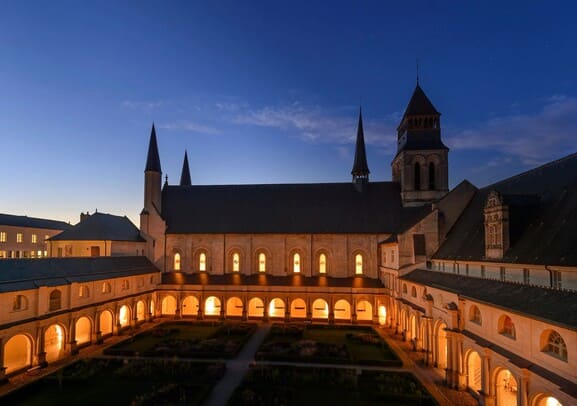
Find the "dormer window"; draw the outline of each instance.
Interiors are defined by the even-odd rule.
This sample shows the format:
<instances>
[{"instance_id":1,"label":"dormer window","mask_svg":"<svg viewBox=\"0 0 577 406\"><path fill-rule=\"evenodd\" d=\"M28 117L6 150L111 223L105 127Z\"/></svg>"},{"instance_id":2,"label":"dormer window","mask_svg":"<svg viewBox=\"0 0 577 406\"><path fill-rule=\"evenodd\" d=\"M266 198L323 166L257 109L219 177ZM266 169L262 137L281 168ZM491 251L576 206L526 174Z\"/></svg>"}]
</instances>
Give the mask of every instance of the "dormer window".
<instances>
[{"instance_id":1,"label":"dormer window","mask_svg":"<svg viewBox=\"0 0 577 406\"><path fill-rule=\"evenodd\" d=\"M496 191L491 191L487 199L484 209L485 253L486 258L495 259L502 259L509 246L509 207L505 204L502 196Z\"/></svg>"}]
</instances>

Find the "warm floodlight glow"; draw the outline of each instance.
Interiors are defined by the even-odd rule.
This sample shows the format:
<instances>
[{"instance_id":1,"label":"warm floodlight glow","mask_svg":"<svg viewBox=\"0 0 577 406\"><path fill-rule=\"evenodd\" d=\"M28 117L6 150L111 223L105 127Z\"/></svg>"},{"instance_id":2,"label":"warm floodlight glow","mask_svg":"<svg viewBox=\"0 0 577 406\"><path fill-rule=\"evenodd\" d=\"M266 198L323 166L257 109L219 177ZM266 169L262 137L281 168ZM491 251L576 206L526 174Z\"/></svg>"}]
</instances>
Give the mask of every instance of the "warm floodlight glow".
<instances>
[{"instance_id":1,"label":"warm floodlight glow","mask_svg":"<svg viewBox=\"0 0 577 406\"><path fill-rule=\"evenodd\" d=\"M357 254L355 257L355 274L359 275L363 274L363 257L361 254Z\"/></svg>"},{"instance_id":2,"label":"warm floodlight glow","mask_svg":"<svg viewBox=\"0 0 577 406\"><path fill-rule=\"evenodd\" d=\"M180 253L175 253L174 256L174 270L176 271L180 271L181 269L181 258Z\"/></svg>"},{"instance_id":3,"label":"warm floodlight glow","mask_svg":"<svg viewBox=\"0 0 577 406\"><path fill-rule=\"evenodd\" d=\"M319 273L321 274L325 274L326 272L326 255L324 254L320 254L319 259Z\"/></svg>"},{"instance_id":4,"label":"warm floodlight glow","mask_svg":"<svg viewBox=\"0 0 577 406\"><path fill-rule=\"evenodd\" d=\"M545 406L562 406L562 405L556 398L552 397L547 397L546 399Z\"/></svg>"},{"instance_id":5,"label":"warm floodlight glow","mask_svg":"<svg viewBox=\"0 0 577 406\"><path fill-rule=\"evenodd\" d=\"M259 272L266 272L266 256L264 253L260 253L258 259L259 257Z\"/></svg>"},{"instance_id":6,"label":"warm floodlight glow","mask_svg":"<svg viewBox=\"0 0 577 406\"><path fill-rule=\"evenodd\" d=\"M119 322L121 327L124 327L128 325L129 323L129 314L128 307L125 305L121 307L119 313Z\"/></svg>"},{"instance_id":7,"label":"warm floodlight glow","mask_svg":"<svg viewBox=\"0 0 577 406\"><path fill-rule=\"evenodd\" d=\"M293 257L293 272L296 273L300 273L301 269L300 254L296 253L295 253Z\"/></svg>"},{"instance_id":8,"label":"warm floodlight glow","mask_svg":"<svg viewBox=\"0 0 577 406\"><path fill-rule=\"evenodd\" d=\"M201 253L199 256L199 270L202 271L206 271L207 267L206 266L206 259L207 261L206 255L205 253Z\"/></svg>"},{"instance_id":9,"label":"warm floodlight glow","mask_svg":"<svg viewBox=\"0 0 577 406\"><path fill-rule=\"evenodd\" d=\"M386 323L386 308L384 305L380 305L378 310L379 324L381 325L385 325Z\"/></svg>"},{"instance_id":10,"label":"warm floodlight glow","mask_svg":"<svg viewBox=\"0 0 577 406\"><path fill-rule=\"evenodd\" d=\"M233 272L239 272L240 268L240 258L238 253L234 253L233 256Z\"/></svg>"},{"instance_id":11,"label":"warm floodlight glow","mask_svg":"<svg viewBox=\"0 0 577 406\"><path fill-rule=\"evenodd\" d=\"M214 316L220 315L221 305L220 301L217 297L213 296L211 296L206 299L205 304L205 315Z\"/></svg>"}]
</instances>

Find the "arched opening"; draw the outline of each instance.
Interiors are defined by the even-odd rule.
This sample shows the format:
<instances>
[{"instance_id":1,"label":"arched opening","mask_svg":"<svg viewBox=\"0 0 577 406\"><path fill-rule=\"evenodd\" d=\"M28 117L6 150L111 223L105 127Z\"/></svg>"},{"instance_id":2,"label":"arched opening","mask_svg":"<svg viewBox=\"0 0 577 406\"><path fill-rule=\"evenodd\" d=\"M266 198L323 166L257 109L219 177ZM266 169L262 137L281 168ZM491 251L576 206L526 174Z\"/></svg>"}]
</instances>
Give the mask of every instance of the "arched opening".
<instances>
[{"instance_id":1,"label":"arched opening","mask_svg":"<svg viewBox=\"0 0 577 406\"><path fill-rule=\"evenodd\" d=\"M540 394L542 395L537 395L536 400L533 404L535 406L562 406L562 405L555 397L544 395L546 394Z\"/></svg>"},{"instance_id":2,"label":"arched opening","mask_svg":"<svg viewBox=\"0 0 577 406\"><path fill-rule=\"evenodd\" d=\"M315 319L328 319L329 307L327 302L323 299L318 298L314 301L312 305L312 318Z\"/></svg>"},{"instance_id":3,"label":"arched opening","mask_svg":"<svg viewBox=\"0 0 577 406\"><path fill-rule=\"evenodd\" d=\"M17 295L14 297L12 310L15 311L19 311L26 310L28 307L28 302L27 298L23 295Z\"/></svg>"},{"instance_id":4,"label":"arched opening","mask_svg":"<svg viewBox=\"0 0 577 406\"><path fill-rule=\"evenodd\" d=\"M469 320L474 323L480 325L482 325L482 318L481 313L478 307L473 305L470 309L469 314Z\"/></svg>"},{"instance_id":5,"label":"arched opening","mask_svg":"<svg viewBox=\"0 0 577 406\"><path fill-rule=\"evenodd\" d=\"M541 348L542 352L564 361L567 361L568 357L567 347L565 342L561 335L557 331L551 330L547 330L542 333L541 342Z\"/></svg>"},{"instance_id":6,"label":"arched opening","mask_svg":"<svg viewBox=\"0 0 577 406\"><path fill-rule=\"evenodd\" d=\"M202 252L199 255L199 271L206 271L207 269L207 258L206 253Z\"/></svg>"},{"instance_id":7,"label":"arched opening","mask_svg":"<svg viewBox=\"0 0 577 406\"><path fill-rule=\"evenodd\" d=\"M335 320L351 320L351 307L348 301L343 299L340 299L335 303L334 308L334 316Z\"/></svg>"},{"instance_id":8,"label":"arched opening","mask_svg":"<svg viewBox=\"0 0 577 406\"><path fill-rule=\"evenodd\" d=\"M237 297L233 297L227 300L226 309L226 315L230 317L242 317L243 305L242 300Z\"/></svg>"},{"instance_id":9,"label":"arched opening","mask_svg":"<svg viewBox=\"0 0 577 406\"><path fill-rule=\"evenodd\" d=\"M55 361L62 357L64 354L65 337L64 330L60 325L54 324L47 328L44 334L44 350L46 354L46 361L51 362Z\"/></svg>"},{"instance_id":10,"label":"arched opening","mask_svg":"<svg viewBox=\"0 0 577 406\"><path fill-rule=\"evenodd\" d=\"M173 296L169 295L163 298L161 308L161 314L163 315L167 315L174 316L176 313L177 304L176 300Z\"/></svg>"},{"instance_id":11,"label":"arched opening","mask_svg":"<svg viewBox=\"0 0 577 406\"><path fill-rule=\"evenodd\" d=\"M264 303L261 298L256 297L250 299L248 305L248 316L251 317L255 317L262 318L264 315Z\"/></svg>"},{"instance_id":12,"label":"arched opening","mask_svg":"<svg viewBox=\"0 0 577 406\"><path fill-rule=\"evenodd\" d=\"M365 300L360 300L359 302L358 300L356 307L356 311L357 321L372 321L372 307L371 303Z\"/></svg>"},{"instance_id":13,"label":"arched opening","mask_svg":"<svg viewBox=\"0 0 577 406\"><path fill-rule=\"evenodd\" d=\"M476 392L480 392L482 385L482 366L481 359L479 355L476 351L471 351L468 358L467 363L467 384L470 389Z\"/></svg>"},{"instance_id":14,"label":"arched opening","mask_svg":"<svg viewBox=\"0 0 577 406\"><path fill-rule=\"evenodd\" d=\"M174 255L173 262L173 267L175 271L180 271L181 269L181 257L180 253L176 252Z\"/></svg>"},{"instance_id":15,"label":"arched opening","mask_svg":"<svg viewBox=\"0 0 577 406\"><path fill-rule=\"evenodd\" d=\"M219 316L221 312L221 303L220 299L214 296L211 296L206 299L205 303L204 314L207 316Z\"/></svg>"},{"instance_id":16,"label":"arched opening","mask_svg":"<svg viewBox=\"0 0 577 406\"><path fill-rule=\"evenodd\" d=\"M386 308L384 305L380 305L378 309L378 313L379 323L380 325L384 325L386 324L386 320L387 314Z\"/></svg>"},{"instance_id":17,"label":"arched opening","mask_svg":"<svg viewBox=\"0 0 577 406\"><path fill-rule=\"evenodd\" d=\"M306 304L304 300L299 298L295 299L291 302L291 309L290 314L291 318L306 318Z\"/></svg>"},{"instance_id":18,"label":"arched opening","mask_svg":"<svg viewBox=\"0 0 577 406\"><path fill-rule=\"evenodd\" d=\"M56 289L51 292L49 298L49 311L53 311L58 310L61 308L61 294L60 290Z\"/></svg>"},{"instance_id":19,"label":"arched opening","mask_svg":"<svg viewBox=\"0 0 577 406\"><path fill-rule=\"evenodd\" d=\"M128 327L130 322L130 310L128 306L124 305L120 308L119 313L119 317L118 321L121 328Z\"/></svg>"},{"instance_id":20,"label":"arched opening","mask_svg":"<svg viewBox=\"0 0 577 406\"><path fill-rule=\"evenodd\" d=\"M323 253L322 252L319 256L319 274L326 274L327 270L327 258L325 254Z\"/></svg>"},{"instance_id":21,"label":"arched opening","mask_svg":"<svg viewBox=\"0 0 577 406\"><path fill-rule=\"evenodd\" d=\"M183 300L182 305L182 315L187 316L197 316L198 314L199 303L198 299L194 296L188 296Z\"/></svg>"},{"instance_id":22,"label":"arched opening","mask_svg":"<svg viewBox=\"0 0 577 406\"><path fill-rule=\"evenodd\" d=\"M436 183L435 179L436 179L435 169L435 165L433 162L429 163L428 174L428 189L431 190L435 190L436 188Z\"/></svg>"},{"instance_id":23,"label":"arched opening","mask_svg":"<svg viewBox=\"0 0 577 406\"><path fill-rule=\"evenodd\" d=\"M516 333L515 326L512 320L509 316L505 315L504 315L500 317L499 322L499 332L500 334L512 339L516 339Z\"/></svg>"},{"instance_id":24,"label":"arched opening","mask_svg":"<svg viewBox=\"0 0 577 406\"><path fill-rule=\"evenodd\" d=\"M100 332L102 336L112 334L113 330L113 319L112 314L109 310L105 310L100 313L99 319L100 331Z\"/></svg>"},{"instance_id":25,"label":"arched opening","mask_svg":"<svg viewBox=\"0 0 577 406\"><path fill-rule=\"evenodd\" d=\"M517 406L517 382L515 378L508 369L503 369L498 372L496 376L495 382L496 388L496 406Z\"/></svg>"},{"instance_id":26,"label":"arched opening","mask_svg":"<svg viewBox=\"0 0 577 406\"><path fill-rule=\"evenodd\" d=\"M266 272L266 257L265 253L260 252L258 256L258 268L259 272Z\"/></svg>"},{"instance_id":27,"label":"arched opening","mask_svg":"<svg viewBox=\"0 0 577 406\"><path fill-rule=\"evenodd\" d=\"M416 162L414 165L414 190L421 190L421 168L420 163Z\"/></svg>"},{"instance_id":28,"label":"arched opening","mask_svg":"<svg viewBox=\"0 0 577 406\"><path fill-rule=\"evenodd\" d=\"M136 308L137 310L137 320L140 321L145 321L146 317L146 307L144 302L142 301L138 301L137 304Z\"/></svg>"},{"instance_id":29,"label":"arched opening","mask_svg":"<svg viewBox=\"0 0 577 406\"><path fill-rule=\"evenodd\" d=\"M9 339L4 346L4 354L3 365L6 369L6 374L9 374L13 372L28 368L31 364L32 354L32 342L29 337L23 334L17 334Z\"/></svg>"},{"instance_id":30,"label":"arched opening","mask_svg":"<svg viewBox=\"0 0 577 406\"><path fill-rule=\"evenodd\" d=\"M363 273L363 258L362 254L356 254L355 257L355 274L358 275L362 275Z\"/></svg>"},{"instance_id":31,"label":"arched opening","mask_svg":"<svg viewBox=\"0 0 577 406\"><path fill-rule=\"evenodd\" d=\"M272 318L283 318L285 315L285 304L283 300L279 298L274 298L269 304L268 315Z\"/></svg>"},{"instance_id":32,"label":"arched opening","mask_svg":"<svg viewBox=\"0 0 577 406\"><path fill-rule=\"evenodd\" d=\"M301 260L300 255L299 253L295 253L293 256L293 272L296 273L300 273L301 271Z\"/></svg>"},{"instance_id":33,"label":"arched opening","mask_svg":"<svg viewBox=\"0 0 577 406\"><path fill-rule=\"evenodd\" d=\"M412 286L411 289L411 296L415 298L417 297L417 291L415 286Z\"/></svg>"},{"instance_id":34,"label":"arched opening","mask_svg":"<svg viewBox=\"0 0 577 406\"><path fill-rule=\"evenodd\" d=\"M91 321L86 317L81 317L76 321L75 328L75 342L79 345L91 342Z\"/></svg>"},{"instance_id":35,"label":"arched opening","mask_svg":"<svg viewBox=\"0 0 577 406\"><path fill-rule=\"evenodd\" d=\"M101 291L103 294L110 293L111 291L111 284L108 282L103 282L101 287Z\"/></svg>"},{"instance_id":36,"label":"arched opening","mask_svg":"<svg viewBox=\"0 0 577 406\"><path fill-rule=\"evenodd\" d=\"M438 327L437 334L437 366L439 369L443 369L447 368L447 358L448 350L447 346L448 346L446 334L446 330L447 326L445 323L441 323Z\"/></svg>"},{"instance_id":37,"label":"arched opening","mask_svg":"<svg viewBox=\"0 0 577 406\"><path fill-rule=\"evenodd\" d=\"M239 253L235 252L232 256L232 271L235 272L239 272L240 270L240 257Z\"/></svg>"},{"instance_id":38,"label":"arched opening","mask_svg":"<svg viewBox=\"0 0 577 406\"><path fill-rule=\"evenodd\" d=\"M409 329L409 337L407 337L411 340L415 340L417 337L417 326L416 317L413 315L410 316Z\"/></svg>"},{"instance_id":39,"label":"arched opening","mask_svg":"<svg viewBox=\"0 0 577 406\"><path fill-rule=\"evenodd\" d=\"M155 308L155 304L154 300L151 300L150 303L150 310L149 308L150 314L154 317L156 315Z\"/></svg>"}]
</instances>

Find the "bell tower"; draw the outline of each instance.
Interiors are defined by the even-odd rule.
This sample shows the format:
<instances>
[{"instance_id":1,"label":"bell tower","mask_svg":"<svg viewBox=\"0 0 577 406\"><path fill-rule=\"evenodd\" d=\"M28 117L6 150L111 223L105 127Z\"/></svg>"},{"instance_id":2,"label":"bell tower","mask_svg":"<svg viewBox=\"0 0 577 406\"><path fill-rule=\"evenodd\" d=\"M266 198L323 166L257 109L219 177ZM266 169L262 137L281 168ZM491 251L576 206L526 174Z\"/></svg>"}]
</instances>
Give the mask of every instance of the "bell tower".
<instances>
[{"instance_id":1,"label":"bell tower","mask_svg":"<svg viewBox=\"0 0 577 406\"><path fill-rule=\"evenodd\" d=\"M441 114L438 112L424 92L418 82L397 130L397 153L392 163L392 180L401 184L401 193L404 206L416 206L428 204L441 198L448 192L448 154L449 150L443 143L441 139L440 118Z\"/></svg>"}]
</instances>

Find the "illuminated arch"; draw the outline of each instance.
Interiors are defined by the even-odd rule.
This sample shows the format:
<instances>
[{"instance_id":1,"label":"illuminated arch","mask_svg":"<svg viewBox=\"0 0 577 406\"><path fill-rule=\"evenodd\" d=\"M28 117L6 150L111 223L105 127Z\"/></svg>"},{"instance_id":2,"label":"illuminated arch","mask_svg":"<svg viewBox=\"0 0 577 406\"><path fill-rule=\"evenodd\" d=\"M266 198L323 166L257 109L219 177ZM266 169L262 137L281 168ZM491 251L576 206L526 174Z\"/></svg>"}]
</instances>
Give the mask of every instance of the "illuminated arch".
<instances>
[{"instance_id":1,"label":"illuminated arch","mask_svg":"<svg viewBox=\"0 0 577 406\"><path fill-rule=\"evenodd\" d=\"M379 323L381 325L385 325L387 321L387 313L386 306L382 305L380 305L378 309L378 313Z\"/></svg>"},{"instance_id":2,"label":"illuminated arch","mask_svg":"<svg viewBox=\"0 0 577 406\"><path fill-rule=\"evenodd\" d=\"M409 318L409 323L408 328L409 326L408 333L408 337L406 337L410 340L416 339L417 337L417 323L415 315L411 315Z\"/></svg>"},{"instance_id":3,"label":"illuminated arch","mask_svg":"<svg viewBox=\"0 0 577 406\"><path fill-rule=\"evenodd\" d=\"M127 305L123 305L119 310L118 319L118 323L120 327L121 328L128 327L130 324L130 319L131 313L130 309Z\"/></svg>"},{"instance_id":4,"label":"illuminated arch","mask_svg":"<svg viewBox=\"0 0 577 406\"><path fill-rule=\"evenodd\" d=\"M102 336L108 335L113 333L113 318L112 314L109 310L105 310L100 313L99 318L100 332Z\"/></svg>"},{"instance_id":5,"label":"illuminated arch","mask_svg":"<svg viewBox=\"0 0 577 406\"><path fill-rule=\"evenodd\" d=\"M540 394L535 395L532 402L530 404L533 406L563 406L561 402L559 400L552 396L548 394L542 393L538 393Z\"/></svg>"},{"instance_id":6,"label":"illuminated arch","mask_svg":"<svg viewBox=\"0 0 577 406\"><path fill-rule=\"evenodd\" d=\"M243 312L243 303L241 299L237 297L232 297L227 300L226 307L226 314L227 316L236 317L241 317Z\"/></svg>"},{"instance_id":7,"label":"illuminated arch","mask_svg":"<svg viewBox=\"0 0 577 406\"><path fill-rule=\"evenodd\" d=\"M354 258L355 258L355 275L362 275L364 272L364 259L363 254L359 253L357 253Z\"/></svg>"},{"instance_id":8,"label":"illuminated arch","mask_svg":"<svg viewBox=\"0 0 577 406\"><path fill-rule=\"evenodd\" d=\"M173 316L176 314L177 306L177 302L175 298L171 295L168 295L163 298L161 306L161 314L164 315L168 315Z\"/></svg>"},{"instance_id":9,"label":"illuminated arch","mask_svg":"<svg viewBox=\"0 0 577 406\"><path fill-rule=\"evenodd\" d=\"M306 318L307 314L306 313L306 303L303 299L299 298L292 300L291 305L290 314L291 318Z\"/></svg>"},{"instance_id":10,"label":"illuminated arch","mask_svg":"<svg viewBox=\"0 0 577 406\"><path fill-rule=\"evenodd\" d=\"M175 252L173 258L173 270L176 271L181 271L181 255L179 252Z\"/></svg>"},{"instance_id":11,"label":"illuminated arch","mask_svg":"<svg viewBox=\"0 0 577 406\"><path fill-rule=\"evenodd\" d=\"M351 308L350 304L347 300L341 299L335 303L334 308L334 316L335 320L351 320Z\"/></svg>"},{"instance_id":12,"label":"illuminated arch","mask_svg":"<svg viewBox=\"0 0 577 406\"><path fill-rule=\"evenodd\" d=\"M356 309L357 320L360 321L372 321L372 307L371 303L366 300L361 300L357 302Z\"/></svg>"},{"instance_id":13,"label":"illuminated arch","mask_svg":"<svg viewBox=\"0 0 577 406\"><path fill-rule=\"evenodd\" d=\"M52 362L57 360L64 356L65 341L65 337L66 337L64 328L58 324L52 324L45 330L44 335L44 351L46 354L46 362Z\"/></svg>"},{"instance_id":14,"label":"illuminated arch","mask_svg":"<svg viewBox=\"0 0 577 406\"><path fill-rule=\"evenodd\" d=\"M318 264L319 268L318 270L319 274L326 274L327 272L327 255L324 253L320 253L318 259Z\"/></svg>"},{"instance_id":15,"label":"illuminated arch","mask_svg":"<svg viewBox=\"0 0 577 406\"><path fill-rule=\"evenodd\" d=\"M264 304L263 300L257 297L256 297L249 299L248 308L248 317L257 317L262 318L264 315Z\"/></svg>"},{"instance_id":16,"label":"illuminated arch","mask_svg":"<svg viewBox=\"0 0 577 406\"><path fill-rule=\"evenodd\" d=\"M301 256L298 252L293 254L293 262L292 260L293 268L293 273L300 273L301 271Z\"/></svg>"},{"instance_id":17,"label":"illuminated arch","mask_svg":"<svg viewBox=\"0 0 577 406\"><path fill-rule=\"evenodd\" d=\"M220 316L221 310L221 303L220 299L215 296L209 296L205 301L204 314L207 316Z\"/></svg>"},{"instance_id":18,"label":"illuminated arch","mask_svg":"<svg viewBox=\"0 0 577 406\"><path fill-rule=\"evenodd\" d=\"M233 252L232 257L232 272L240 272L240 256L239 252Z\"/></svg>"},{"instance_id":19,"label":"illuminated arch","mask_svg":"<svg viewBox=\"0 0 577 406\"><path fill-rule=\"evenodd\" d=\"M207 271L207 256L206 252L202 251L204 252L200 252L198 260L199 260L199 271Z\"/></svg>"},{"instance_id":20,"label":"illuminated arch","mask_svg":"<svg viewBox=\"0 0 577 406\"><path fill-rule=\"evenodd\" d=\"M86 344L91 342L91 338L92 324L89 318L84 316L78 319L75 324L75 340L78 345Z\"/></svg>"},{"instance_id":21,"label":"illuminated arch","mask_svg":"<svg viewBox=\"0 0 577 406\"><path fill-rule=\"evenodd\" d=\"M285 304L283 300L279 298L275 298L270 301L269 305L268 312L269 317L274 318L284 318L285 316Z\"/></svg>"},{"instance_id":22,"label":"illuminated arch","mask_svg":"<svg viewBox=\"0 0 577 406\"><path fill-rule=\"evenodd\" d=\"M185 316L197 316L198 314L199 304L199 300L194 296L191 295L186 297L185 298L182 303L182 315Z\"/></svg>"},{"instance_id":23,"label":"illuminated arch","mask_svg":"<svg viewBox=\"0 0 577 406\"><path fill-rule=\"evenodd\" d=\"M323 299L320 298L315 300L312 304L312 318L315 319L328 319L329 307L327 301Z\"/></svg>"},{"instance_id":24,"label":"illuminated arch","mask_svg":"<svg viewBox=\"0 0 577 406\"><path fill-rule=\"evenodd\" d=\"M482 363L481 359L479 355L476 351L470 351L467 357L467 386L472 390L476 392L480 392L482 388Z\"/></svg>"},{"instance_id":25,"label":"illuminated arch","mask_svg":"<svg viewBox=\"0 0 577 406\"><path fill-rule=\"evenodd\" d=\"M258 259L258 271L263 273L266 272L267 268L267 257L266 253L262 252L259 252L257 257Z\"/></svg>"},{"instance_id":26,"label":"illuminated arch","mask_svg":"<svg viewBox=\"0 0 577 406\"><path fill-rule=\"evenodd\" d=\"M517 405L517 393L518 387L517 380L510 370L501 368L497 368L495 373L495 377L494 381L496 398L496 406L507 405Z\"/></svg>"},{"instance_id":27,"label":"illuminated arch","mask_svg":"<svg viewBox=\"0 0 577 406\"><path fill-rule=\"evenodd\" d=\"M447 324L443 322L439 322L437 325L436 334L437 338L436 343L436 360L437 368L442 369L448 368L447 367L448 343L446 334Z\"/></svg>"},{"instance_id":28,"label":"illuminated arch","mask_svg":"<svg viewBox=\"0 0 577 406\"><path fill-rule=\"evenodd\" d=\"M146 319L146 308L145 303L141 300L137 302L136 309L137 320L140 321L145 321Z\"/></svg>"},{"instance_id":29,"label":"illuminated arch","mask_svg":"<svg viewBox=\"0 0 577 406\"><path fill-rule=\"evenodd\" d=\"M3 365L6 369L6 374L26 369L32 365L32 339L24 334L16 334L9 339L5 344L3 354L4 354L3 361Z\"/></svg>"}]
</instances>

